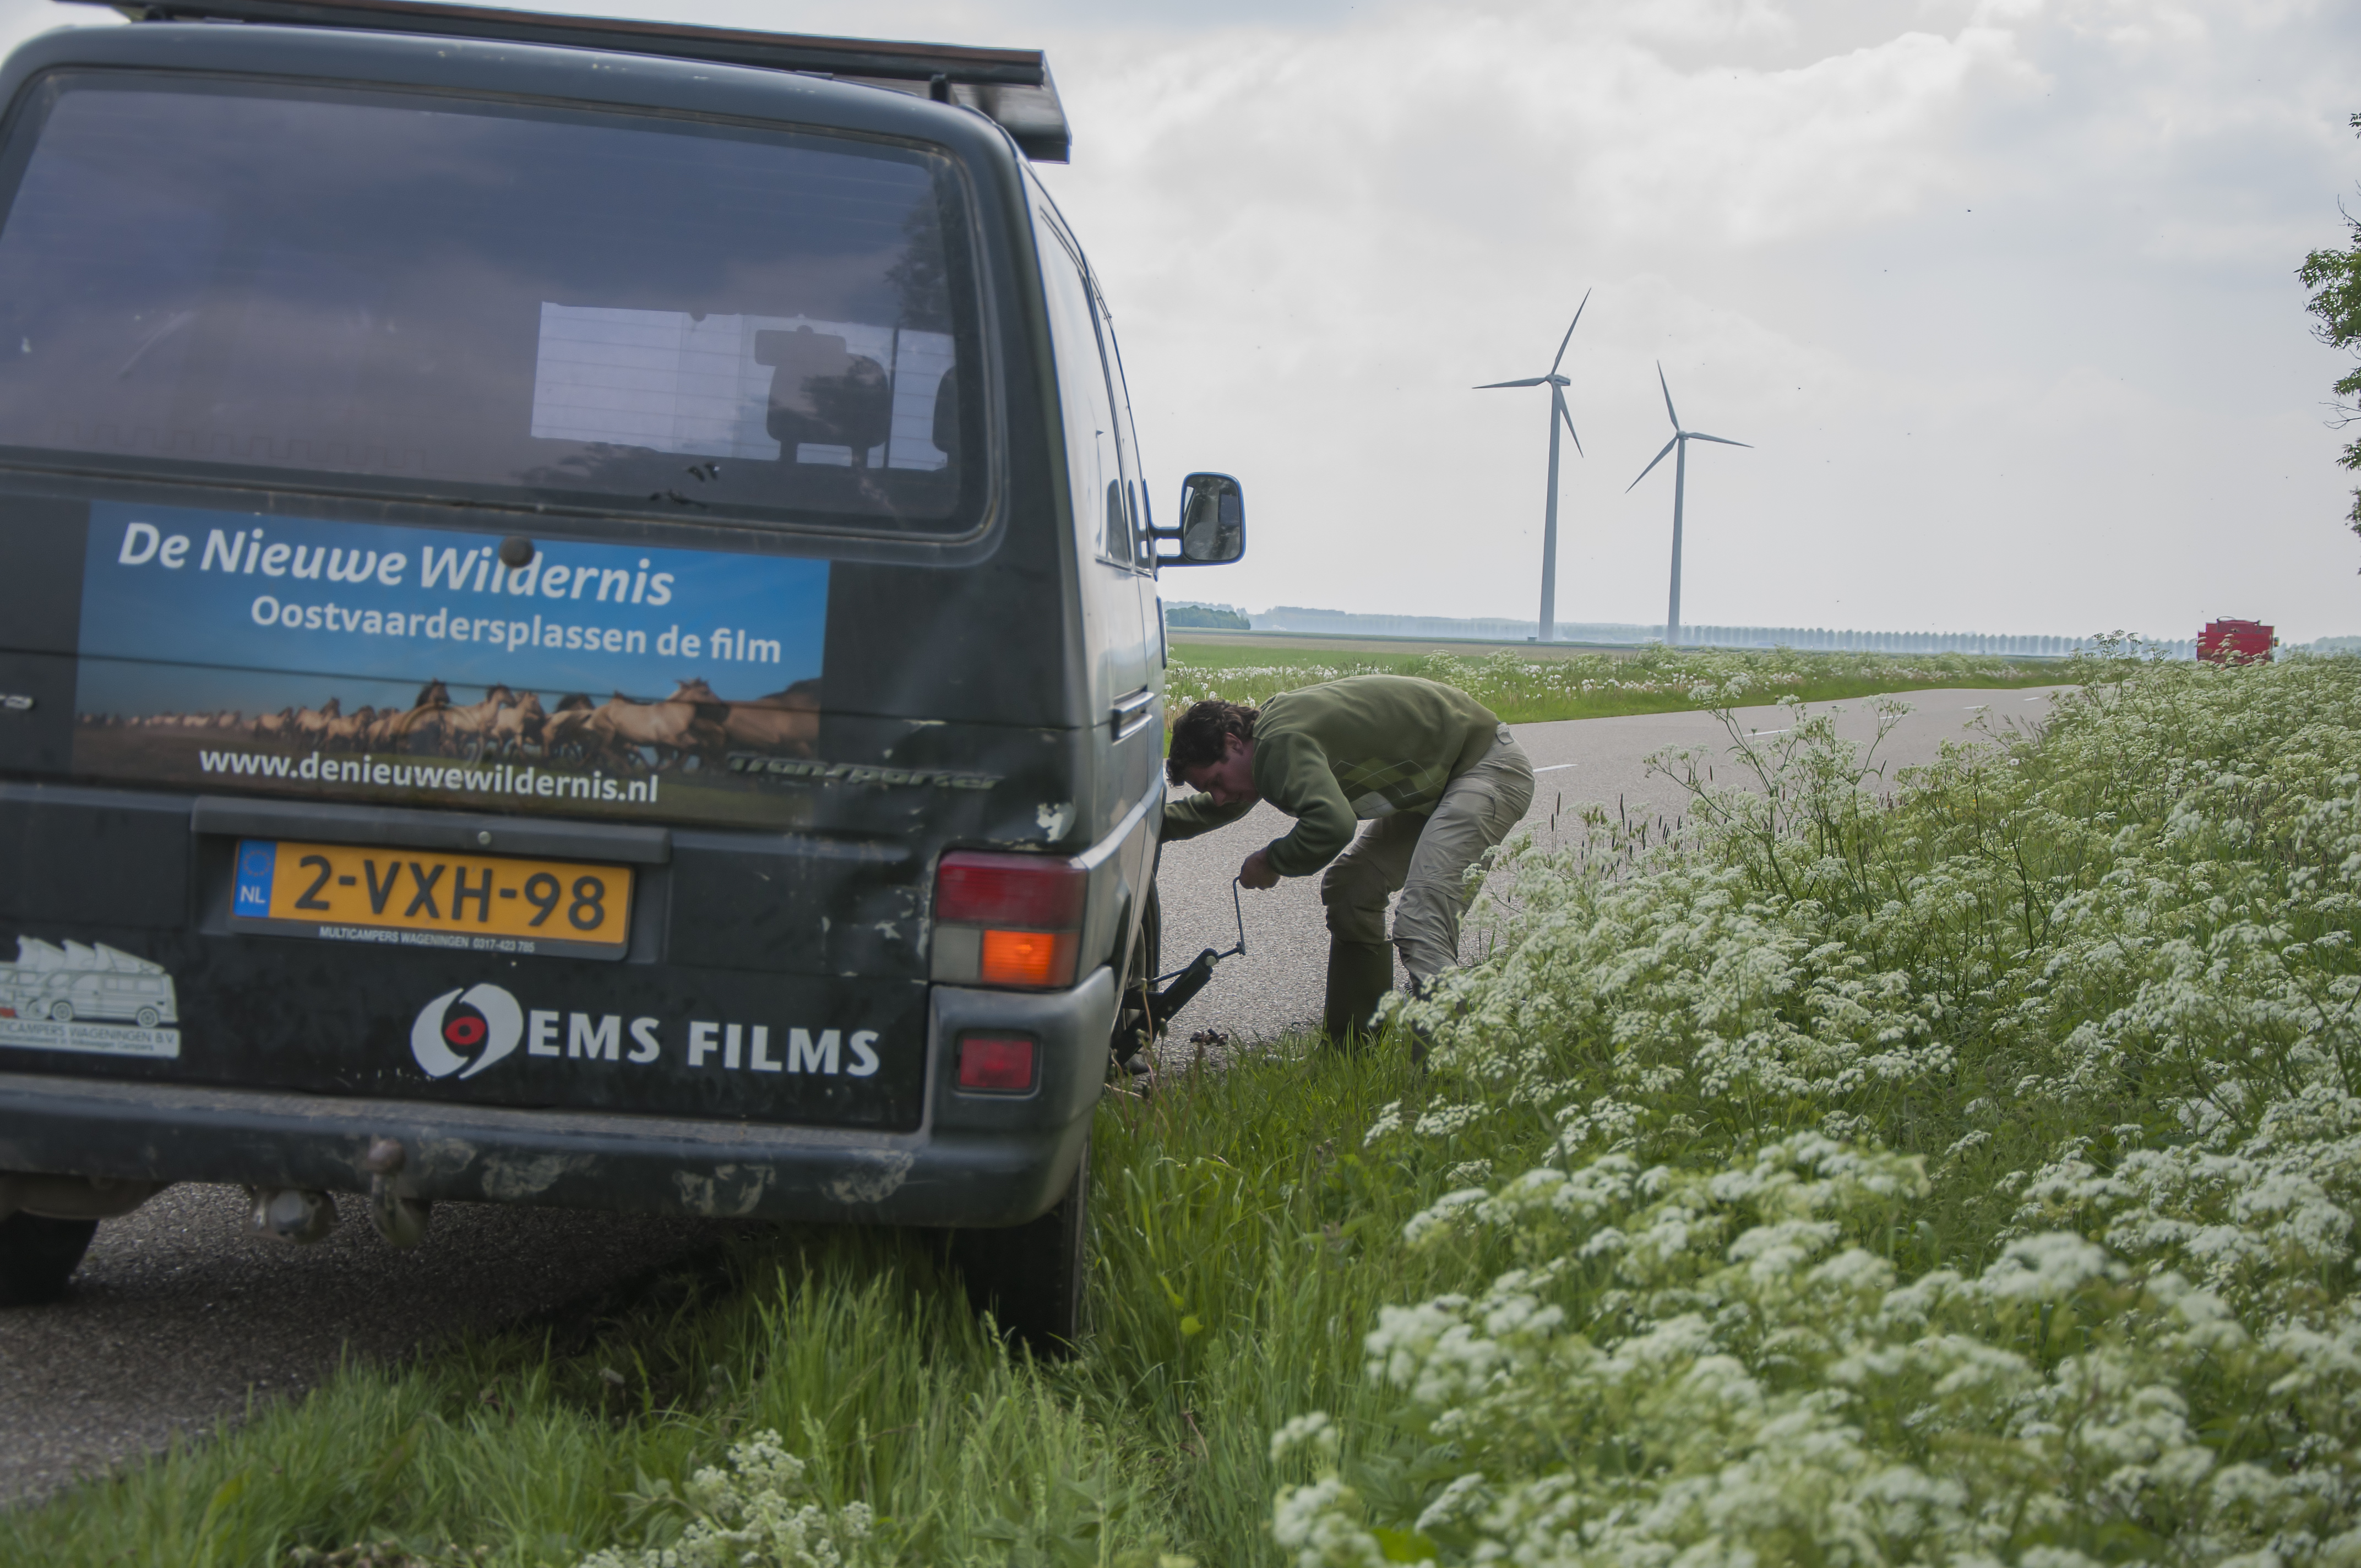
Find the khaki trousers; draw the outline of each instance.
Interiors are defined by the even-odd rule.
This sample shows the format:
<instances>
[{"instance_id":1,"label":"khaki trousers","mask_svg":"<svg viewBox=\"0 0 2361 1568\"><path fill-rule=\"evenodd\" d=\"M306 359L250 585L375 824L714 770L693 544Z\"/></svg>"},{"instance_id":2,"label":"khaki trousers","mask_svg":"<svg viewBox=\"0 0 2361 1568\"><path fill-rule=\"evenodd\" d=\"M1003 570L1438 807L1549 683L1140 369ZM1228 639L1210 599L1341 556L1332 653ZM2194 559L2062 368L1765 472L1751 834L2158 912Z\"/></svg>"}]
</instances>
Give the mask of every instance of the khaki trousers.
<instances>
[{"instance_id":1,"label":"khaki trousers","mask_svg":"<svg viewBox=\"0 0 2361 1568\"><path fill-rule=\"evenodd\" d=\"M1371 820L1323 875L1321 892L1332 937L1337 944L1383 945L1388 896L1400 890L1391 938L1412 979L1422 981L1458 963L1460 920L1473 895L1466 873L1478 858L1505 839L1530 806L1535 780L1530 761L1502 723L1495 745L1476 765L1449 783L1431 813L1400 813Z\"/></svg>"}]
</instances>

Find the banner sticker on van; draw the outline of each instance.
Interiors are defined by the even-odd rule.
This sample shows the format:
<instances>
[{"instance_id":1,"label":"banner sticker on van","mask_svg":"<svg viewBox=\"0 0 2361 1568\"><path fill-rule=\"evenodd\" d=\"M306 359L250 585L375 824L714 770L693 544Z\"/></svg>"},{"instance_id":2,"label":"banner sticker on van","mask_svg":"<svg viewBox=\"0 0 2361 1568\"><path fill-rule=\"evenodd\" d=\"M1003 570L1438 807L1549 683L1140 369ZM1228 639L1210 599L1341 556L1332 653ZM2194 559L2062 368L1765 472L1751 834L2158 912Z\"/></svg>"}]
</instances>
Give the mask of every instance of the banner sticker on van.
<instances>
[{"instance_id":1,"label":"banner sticker on van","mask_svg":"<svg viewBox=\"0 0 2361 1568\"><path fill-rule=\"evenodd\" d=\"M525 567L504 567L494 535L98 502L92 507L81 613L74 772L84 776L342 798L577 814L751 821L774 810L727 761L734 753L808 759L818 740L829 568L827 561L543 540Z\"/></svg>"}]
</instances>

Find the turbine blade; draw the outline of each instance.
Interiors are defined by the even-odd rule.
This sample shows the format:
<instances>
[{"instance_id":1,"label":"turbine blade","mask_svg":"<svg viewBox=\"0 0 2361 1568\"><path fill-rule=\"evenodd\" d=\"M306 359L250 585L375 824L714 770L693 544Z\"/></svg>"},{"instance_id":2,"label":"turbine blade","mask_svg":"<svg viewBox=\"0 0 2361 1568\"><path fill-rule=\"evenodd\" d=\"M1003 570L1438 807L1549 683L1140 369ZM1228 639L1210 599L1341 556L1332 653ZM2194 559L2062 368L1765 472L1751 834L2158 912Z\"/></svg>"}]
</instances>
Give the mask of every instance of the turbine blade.
<instances>
[{"instance_id":1,"label":"turbine blade","mask_svg":"<svg viewBox=\"0 0 2361 1568\"><path fill-rule=\"evenodd\" d=\"M1494 389L1507 388L1523 388L1545 384L1548 378L1534 378L1481 385L1471 389Z\"/></svg>"},{"instance_id":2,"label":"turbine blade","mask_svg":"<svg viewBox=\"0 0 2361 1568\"><path fill-rule=\"evenodd\" d=\"M1751 448L1751 444L1741 443L1731 440L1697 433L1686 433L1686 438Z\"/></svg>"},{"instance_id":3,"label":"turbine blade","mask_svg":"<svg viewBox=\"0 0 2361 1568\"><path fill-rule=\"evenodd\" d=\"M1574 440L1578 455L1587 456L1583 450L1563 398L1562 389L1553 387L1553 397L1554 411L1558 418L1564 421L1567 434Z\"/></svg>"},{"instance_id":4,"label":"turbine blade","mask_svg":"<svg viewBox=\"0 0 2361 1568\"><path fill-rule=\"evenodd\" d=\"M1676 413L1669 394L1669 389L1659 360L1657 367L1668 416L1675 430L1678 432L1680 428Z\"/></svg>"},{"instance_id":5,"label":"turbine blade","mask_svg":"<svg viewBox=\"0 0 2361 1568\"><path fill-rule=\"evenodd\" d=\"M1676 434L1673 439L1668 441L1666 444L1627 488L1627 494L1660 463L1664 455L1669 455L1678 444L1680 437Z\"/></svg>"},{"instance_id":6,"label":"turbine blade","mask_svg":"<svg viewBox=\"0 0 2361 1568\"><path fill-rule=\"evenodd\" d=\"M1590 295L1590 291L1587 290L1583 300L1578 305L1577 310L1551 367L1551 374L1554 375L1562 360L1572 334Z\"/></svg>"}]
</instances>

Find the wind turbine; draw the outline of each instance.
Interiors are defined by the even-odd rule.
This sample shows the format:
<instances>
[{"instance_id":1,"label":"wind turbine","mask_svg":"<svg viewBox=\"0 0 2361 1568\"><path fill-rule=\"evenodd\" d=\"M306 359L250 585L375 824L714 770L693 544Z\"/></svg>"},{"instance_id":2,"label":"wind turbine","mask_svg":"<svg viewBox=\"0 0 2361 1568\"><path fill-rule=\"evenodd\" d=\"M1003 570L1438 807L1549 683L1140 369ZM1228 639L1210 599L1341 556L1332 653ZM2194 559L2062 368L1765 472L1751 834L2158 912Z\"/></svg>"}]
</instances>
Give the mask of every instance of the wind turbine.
<instances>
[{"instance_id":1,"label":"wind turbine","mask_svg":"<svg viewBox=\"0 0 2361 1568\"><path fill-rule=\"evenodd\" d=\"M1679 632L1683 513L1686 467L1686 444L1690 439L1751 448L1751 444L1697 432L1685 431L1680 425L1659 361L1659 379L1675 434L1627 489L1627 495L1668 454L1677 452L1672 550L1670 596L1665 640L1668 647L1678 645Z\"/></svg>"},{"instance_id":2,"label":"wind turbine","mask_svg":"<svg viewBox=\"0 0 2361 1568\"><path fill-rule=\"evenodd\" d=\"M1591 291L1587 291L1547 375L1481 386L1473 389L1495 389L1548 385L1551 396L1550 435L1538 640L1543 642L1554 641L1554 620L1560 455L1559 435L1561 422L1567 435L1573 437L1579 455L1582 450L1564 400L1563 390L1570 382L1556 372Z\"/></svg>"}]
</instances>

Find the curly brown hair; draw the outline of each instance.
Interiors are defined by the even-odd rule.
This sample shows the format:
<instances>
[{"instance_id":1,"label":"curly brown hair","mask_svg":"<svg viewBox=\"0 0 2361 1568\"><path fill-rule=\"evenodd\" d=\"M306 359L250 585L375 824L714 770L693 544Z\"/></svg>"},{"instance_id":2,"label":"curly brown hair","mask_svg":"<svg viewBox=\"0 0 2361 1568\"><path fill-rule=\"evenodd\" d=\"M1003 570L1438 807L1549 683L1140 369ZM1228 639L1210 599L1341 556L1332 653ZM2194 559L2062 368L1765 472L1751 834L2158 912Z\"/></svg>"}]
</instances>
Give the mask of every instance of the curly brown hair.
<instances>
[{"instance_id":1,"label":"curly brown hair","mask_svg":"<svg viewBox=\"0 0 2361 1568\"><path fill-rule=\"evenodd\" d=\"M1166 765L1168 779L1174 784L1183 784L1185 771L1220 762L1225 753L1225 738L1232 735L1251 743L1259 709L1219 699L1203 699L1191 706L1172 727Z\"/></svg>"}]
</instances>

